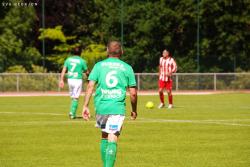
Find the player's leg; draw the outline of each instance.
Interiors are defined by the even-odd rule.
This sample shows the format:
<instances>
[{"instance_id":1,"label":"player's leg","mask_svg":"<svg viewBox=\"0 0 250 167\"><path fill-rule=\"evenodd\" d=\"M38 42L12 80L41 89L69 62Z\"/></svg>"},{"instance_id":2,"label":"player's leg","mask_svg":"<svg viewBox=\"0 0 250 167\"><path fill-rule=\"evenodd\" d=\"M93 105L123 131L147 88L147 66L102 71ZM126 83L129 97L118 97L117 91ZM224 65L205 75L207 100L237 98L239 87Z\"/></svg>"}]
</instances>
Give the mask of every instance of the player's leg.
<instances>
[{"instance_id":1,"label":"player's leg","mask_svg":"<svg viewBox=\"0 0 250 167\"><path fill-rule=\"evenodd\" d=\"M102 132L102 137L100 145L101 156L103 164L103 167L106 167L106 152L108 144L108 133L104 132Z\"/></svg>"},{"instance_id":2,"label":"player's leg","mask_svg":"<svg viewBox=\"0 0 250 167\"><path fill-rule=\"evenodd\" d=\"M76 118L76 113L78 106L78 101L82 88L82 80L76 79L70 79L69 81L69 85L71 100L70 115L70 116L72 119Z\"/></svg>"},{"instance_id":3,"label":"player's leg","mask_svg":"<svg viewBox=\"0 0 250 167\"><path fill-rule=\"evenodd\" d=\"M163 91L164 87L165 86L164 81L159 80L158 84L159 88L158 90L160 99L160 103L158 107L159 108L163 108L165 104L164 101L164 95Z\"/></svg>"},{"instance_id":4,"label":"player's leg","mask_svg":"<svg viewBox=\"0 0 250 167\"><path fill-rule=\"evenodd\" d=\"M168 107L170 110L173 106L173 102L172 87L172 80L169 80L167 83L166 87L167 89L168 96L168 100L169 104Z\"/></svg>"},{"instance_id":5,"label":"player's leg","mask_svg":"<svg viewBox=\"0 0 250 167\"><path fill-rule=\"evenodd\" d=\"M71 118L74 119L76 118L76 113L78 106L78 98L72 98L71 100L70 115Z\"/></svg>"},{"instance_id":6,"label":"player's leg","mask_svg":"<svg viewBox=\"0 0 250 167\"><path fill-rule=\"evenodd\" d=\"M108 136L108 143L106 153L106 167L113 167L116 159L117 147L117 141L121 131L122 126L125 116L121 115L111 115L108 120L106 126L105 131L109 133Z\"/></svg>"},{"instance_id":7,"label":"player's leg","mask_svg":"<svg viewBox=\"0 0 250 167\"><path fill-rule=\"evenodd\" d=\"M108 133L105 131L106 125L109 115L102 115L96 114L96 125L95 125L97 128L101 128L102 130L102 136L100 144L100 148L101 156L103 164L103 167L106 167L106 152L108 144Z\"/></svg>"},{"instance_id":8,"label":"player's leg","mask_svg":"<svg viewBox=\"0 0 250 167\"><path fill-rule=\"evenodd\" d=\"M116 134L110 133L108 136L108 142L106 152L106 166L104 167L113 167L116 160L117 147L117 143L118 135Z\"/></svg>"},{"instance_id":9,"label":"player's leg","mask_svg":"<svg viewBox=\"0 0 250 167\"><path fill-rule=\"evenodd\" d=\"M73 111L72 113L73 109L72 109L74 104L73 103L72 95L73 95L74 84L72 80L70 79L68 79L69 93L69 94L71 98L71 102L69 114L70 118L72 117L73 119Z\"/></svg>"}]
</instances>

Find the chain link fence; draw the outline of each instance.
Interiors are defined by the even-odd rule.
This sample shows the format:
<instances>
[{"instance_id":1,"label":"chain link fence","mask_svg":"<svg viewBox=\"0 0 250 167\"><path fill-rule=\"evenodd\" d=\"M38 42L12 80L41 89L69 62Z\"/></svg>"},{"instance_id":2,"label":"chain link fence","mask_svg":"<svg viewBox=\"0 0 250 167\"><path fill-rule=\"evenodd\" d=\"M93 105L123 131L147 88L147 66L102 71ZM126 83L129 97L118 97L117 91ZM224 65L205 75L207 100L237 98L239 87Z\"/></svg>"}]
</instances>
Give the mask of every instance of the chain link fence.
<instances>
[{"instance_id":1,"label":"chain link fence","mask_svg":"<svg viewBox=\"0 0 250 167\"><path fill-rule=\"evenodd\" d=\"M195 91L210 91L243 90L250 90L250 73L177 73L172 76L173 82L173 90L178 91L184 91L188 90ZM68 91L68 87L66 83L63 89L58 87L60 77L60 73L9 73L0 73L0 92L46 92L50 91L55 92L61 92ZM138 90L145 91L153 91L158 89L158 73L136 73L136 77ZM83 91L86 86L86 78L84 78L85 81L83 87Z\"/></svg>"}]
</instances>

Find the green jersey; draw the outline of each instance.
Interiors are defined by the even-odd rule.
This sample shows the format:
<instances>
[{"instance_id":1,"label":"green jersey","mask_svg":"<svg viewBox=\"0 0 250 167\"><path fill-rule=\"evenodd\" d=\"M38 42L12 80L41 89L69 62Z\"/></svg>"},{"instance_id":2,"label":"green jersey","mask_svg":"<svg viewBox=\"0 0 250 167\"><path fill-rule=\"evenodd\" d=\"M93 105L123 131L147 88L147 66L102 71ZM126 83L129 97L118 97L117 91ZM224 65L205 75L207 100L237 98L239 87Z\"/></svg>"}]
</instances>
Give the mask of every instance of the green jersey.
<instances>
[{"instance_id":1,"label":"green jersey","mask_svg":"<svg viewBox=\"0 0 250 167\"><path fill-rule=\"evenodd\" d=\"M70 79L82 79L83 77L83 71L84 73L87 69L87 66L86 61L81 58L80 56L74 56L76 55L72 56L66 59L65 64L64 62L64 67L66 67L68 72L67 78L68 77Z\"/></svg>"},{"instance_id":2,"label":"green jersey","mask_svg":"<svg viewBox=\"0 0 250 167\"><path fill-rule=\"evenodd\" d=\"M108 58L104 60L97 63L94 67L89 76L88 80L95 81L97 84L94 100L96 113L101 115L114 114L118 114L125 115L125 103L126 93L127 87L131 87L136 86L135 76L132 67L118 58Z\"/></svg>"}]
</instances>

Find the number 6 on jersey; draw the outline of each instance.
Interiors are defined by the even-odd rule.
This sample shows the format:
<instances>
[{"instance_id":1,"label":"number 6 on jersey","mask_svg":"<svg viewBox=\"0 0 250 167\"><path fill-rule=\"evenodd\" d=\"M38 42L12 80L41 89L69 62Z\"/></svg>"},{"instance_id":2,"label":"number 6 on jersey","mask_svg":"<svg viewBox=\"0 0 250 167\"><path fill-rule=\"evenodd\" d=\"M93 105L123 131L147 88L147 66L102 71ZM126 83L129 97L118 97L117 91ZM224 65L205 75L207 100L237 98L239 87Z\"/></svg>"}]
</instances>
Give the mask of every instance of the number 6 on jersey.
<instances>
[{"instance_id":1,"label":"number 6 on jersey","mask_svg":"<svg viewBox=\"0 0 250 167\"><path fill-rule=\"evenodd\" d=\"M116 76L114 75L117 74L117 71L111 71L109 72L108 72L106 76L106 80L104 81L106 81L106 85L110 88L111 88L115 87L118 83L118 80Z\"/></svg>"}]
</instances>

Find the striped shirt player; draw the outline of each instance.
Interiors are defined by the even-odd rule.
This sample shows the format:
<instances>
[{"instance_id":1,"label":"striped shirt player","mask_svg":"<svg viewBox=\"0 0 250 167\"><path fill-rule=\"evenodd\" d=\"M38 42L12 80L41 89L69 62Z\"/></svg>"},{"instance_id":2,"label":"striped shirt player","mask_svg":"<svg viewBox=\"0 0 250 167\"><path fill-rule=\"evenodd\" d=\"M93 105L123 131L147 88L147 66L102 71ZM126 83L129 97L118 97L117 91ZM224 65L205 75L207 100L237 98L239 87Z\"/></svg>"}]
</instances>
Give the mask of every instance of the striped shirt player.
<instances>
[{"instance_id":1,"label":"striped shirt player","mask_svg":"<svg viewBox=\"0 0 250 167\"><path fill-rule=\"evenodd\" d=\"M170 55L169 51L166 50L166 48L163 52L159 62L159 83L158 81L159 89L159 95L161 103L160 104L158 107L158 108L162 108L165 106L164 99L164 92L163 94L164 87L167 91L168 95L168 101L169 103L168 108L172 108L173 107L173 103L172 86L172 74L176 72L177 70L177 65L175 61Z\"/></svg>"}]
</instances>

